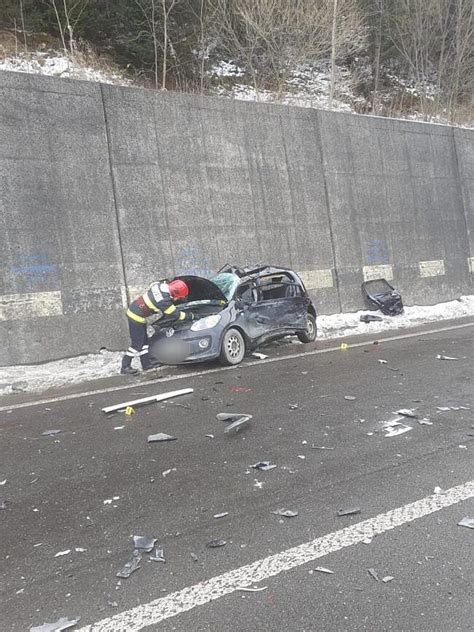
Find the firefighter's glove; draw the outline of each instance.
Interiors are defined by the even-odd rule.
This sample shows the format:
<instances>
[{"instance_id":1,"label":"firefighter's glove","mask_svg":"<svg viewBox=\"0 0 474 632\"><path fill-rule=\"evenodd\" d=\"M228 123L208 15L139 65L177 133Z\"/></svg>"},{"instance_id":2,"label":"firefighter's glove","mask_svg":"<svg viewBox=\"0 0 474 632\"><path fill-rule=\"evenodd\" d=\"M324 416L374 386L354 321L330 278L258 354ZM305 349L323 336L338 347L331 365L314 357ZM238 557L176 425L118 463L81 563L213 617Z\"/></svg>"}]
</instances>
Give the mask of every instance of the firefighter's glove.
<instances>
[{"instance_id":1,"label":"firefighter's glove","mask_svg":"<svg viewBox=\"0 0 474 632\"><path fill-rule=\"evenodd\" d=\"M196 317L193 312L188 311L186 314L185 320L188 321L192 321L196 320Z\"/></svg>"}]
</instances>

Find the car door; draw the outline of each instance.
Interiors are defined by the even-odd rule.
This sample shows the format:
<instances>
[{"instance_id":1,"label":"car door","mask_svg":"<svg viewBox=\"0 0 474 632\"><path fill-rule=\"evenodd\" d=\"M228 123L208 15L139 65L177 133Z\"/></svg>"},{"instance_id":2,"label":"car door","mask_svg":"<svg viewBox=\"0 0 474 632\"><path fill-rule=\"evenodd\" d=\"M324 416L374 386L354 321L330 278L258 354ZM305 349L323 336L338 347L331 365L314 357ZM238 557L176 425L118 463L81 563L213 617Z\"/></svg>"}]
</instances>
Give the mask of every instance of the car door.
<instances>
[{"instance_id":1,"label":"car door","mask_svg":"<svg viewBox=\"0 0 474 632\"><path fill-rule=\"evenodd\" d=\"M255 300L248 306L246 322L249 336L252 340L271 337L293 331L306 328L307 310L307 300L298 284L285 275L280 274L267 277L262 277L256 281L256 293Z\"/></svg>"}]
</instances>

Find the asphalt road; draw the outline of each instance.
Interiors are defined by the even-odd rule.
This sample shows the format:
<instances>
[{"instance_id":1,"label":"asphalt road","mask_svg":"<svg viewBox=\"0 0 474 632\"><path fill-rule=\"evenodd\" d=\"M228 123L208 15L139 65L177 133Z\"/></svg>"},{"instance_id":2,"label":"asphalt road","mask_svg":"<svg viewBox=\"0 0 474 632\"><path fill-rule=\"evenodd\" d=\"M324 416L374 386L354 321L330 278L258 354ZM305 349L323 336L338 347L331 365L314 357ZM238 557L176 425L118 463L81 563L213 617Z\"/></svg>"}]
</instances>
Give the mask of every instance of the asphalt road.
<instances>
[{"instance_id":1,"label":"asphalt road","mask_svg":"<svg viewBox=\"0 0 474 632\"><path fill-rule=\"evenodd\" d=\"M0 499L7 502L0 515L1 630L16 632L66 617L81 616L77 629L116 616L91 630L255 631L473 630L473 530L456 525L465 516L474 516L474 498L457 501L454 493L448 492L444 509L435 505L444 494L432 495L436 486L446 491L472 481L472 444L474 429L474 394L472 382L474 327L468 327L388 341L379 335L379 343L354 347L348 338L349 350L292 357L323 345L278 347L269 351L279 361L183 377L188 368L177 371L178 380L139 384L133 388L0 411L1 464ZM115 577L133 552L132 535L153 535L164 548L166 563L152 562L145 553L140 568L128 580ZM101 407L135 398L187 387L195 389L191 396L138 409L133 416L103 414ZM399 408L417 408L416 413L430 418L432 425L405 420L412 430L390 437L382 424ZM234 435L224 434L225 424L214 416L230 410L254 415L249 427ZM237 582L263 591L223 590L231 571L275 555L274 565L259 563L256 584L249 569L236 571ZM359 527L339 532L364 521L381 526L380 534L362 543ZM147 435L162 432L175 436L175 442L147 444ZM319 553L307 562L304 544L320 538ZM267 459L278 467L262 473L248 466ZM295 518L283 518L271 513L283 507L299 512ZM337 517L337 509L357 506L362 511L355 515ZM176 591L180 594L165 605L145 606ZM215 586L182 590L216 577ZM228 544L211 550L205 543L223 538ZM401 508L399 527L387 512ZM456 361L436 360L437 353L460 358ZM60 428L60 434L43 437L42 432ZM313 570L320 566L333 570L333 575ZM406 505L430 497L422 504L406 509ZM469 407L439 412L437 407ZM379 582L367 572L375 569Z\"/></svg>"}]
</instances>

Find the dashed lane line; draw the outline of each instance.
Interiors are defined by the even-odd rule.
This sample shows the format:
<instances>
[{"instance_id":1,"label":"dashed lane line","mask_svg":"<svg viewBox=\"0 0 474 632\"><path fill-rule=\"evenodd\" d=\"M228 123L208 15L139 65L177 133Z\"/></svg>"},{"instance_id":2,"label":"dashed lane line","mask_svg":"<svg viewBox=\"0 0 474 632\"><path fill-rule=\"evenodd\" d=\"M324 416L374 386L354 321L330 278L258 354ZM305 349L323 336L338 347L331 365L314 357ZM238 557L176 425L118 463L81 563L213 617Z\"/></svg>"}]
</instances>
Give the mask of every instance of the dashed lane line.
<instances>
[{"instance_id":1,"label":"dashed lane line","mask_svg":"<svg viewBox=\"0 0 474 632\"><path fill-rule=\"evenodd\" d=\"M233 570L147 603L81 628L78 632L137 632L148 626L153 625L228 595L243 587L248 587L332 553L359 543L367 538L371 538L438 511L474 497L474 481L470 481L447 490L442 494L434 494L345 528Z\"/></svg>"},{"instance_id":2,"label":"dashed lane line","mask_svg":"<svg viewBox=\"0 0 474 632\"><path fill-rule=\"evenodd\" d=\"M93 390L37 400L12 405L0 406L0 412L36 406L98 395L111 392L128 390L156 384L161 384L172 381L191 378L230 370L241 369L257 365L261 365L289 360L338 351L340 351L340 346L326 348L274 357L262 360L248 361L239 365L235 366L213 368L176 375L167 376L148 381L141 381L136 383ZM461 324L410 333L387 337L383 337L383 332L378 332L378 340L385 343L399 340L444 332L474 326L474 322ZM373 345L373 340L355 343L350 343L349 348L357 348Z\"/></svg>"}]
</instances>

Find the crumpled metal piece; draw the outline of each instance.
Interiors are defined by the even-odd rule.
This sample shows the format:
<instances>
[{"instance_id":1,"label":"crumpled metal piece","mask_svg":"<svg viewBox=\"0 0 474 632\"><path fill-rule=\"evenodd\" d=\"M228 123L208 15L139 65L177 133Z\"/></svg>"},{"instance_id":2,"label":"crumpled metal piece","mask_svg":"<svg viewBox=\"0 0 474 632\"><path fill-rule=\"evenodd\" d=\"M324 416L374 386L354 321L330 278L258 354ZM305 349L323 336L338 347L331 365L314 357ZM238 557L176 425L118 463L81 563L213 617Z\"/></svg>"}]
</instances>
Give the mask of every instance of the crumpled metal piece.
<instances>
[{"instance_id":1,"label":"crumpled metal piece","mask_svg":"<svg viewBox=\"0 0 474 632\"><path fill-rule=\"evenodd\" d=\"M146 536L133 536L134 546L135 550L141 550L147 552L151 552L154 546L157 539L152 537Z\"/></svg>"},{"instance_id":2,"label":"crumpled metal piece","mask_svg":"<svg viewBox=\"0 0 474 632\"><path fill-rule=\"evenodd\" d=\"M142 556L139 550L134 550L132 559L126 563L123 567L116 575L117 577L124 578L129 578L131 574L140 568L140 563L142 559Z\"/></svg>"},{"instance_id":3,"label":"crumpled metal piece","mask_svg":"<svg viewBox=\"0 0 474 632\"><path fill-rule=\"evenodd\" d=\"M207 548L217 548L225 546L227 543L225 540L221 539L215 539L213 540L212 540L206 544Z\"/></svg>"},{"instance_id":4,"label":"crumpled metal piece","mask_svg":"<svg viewBox=\"0 0 474 632\"><path fill-rule=\"evenodd\" d=\"M470 528L474 528L474 517L469 517L465 516L458 524L458 526L462 526Z\"/></svg>"},{"instance_id":5,"label":"crumpled metal piece","mask_svg":"<svg viewBox=\"0 0 474 632\"><path fill-rule=\"evenodd\" d=\"M62 616L59 620L53 623L45 623L41 625L30 628L30 632L59 632L65 630L74 626L80 621L81 617L78 617L70 619L63 617Z\"/></svg>"},{"instance_id":6,"label":"crumpled metal piece","mask_svg":"<svg viewBox=\"0 0 474 632\"><path fill-rule=\"evenodd\" d=\"M163 546L156 546L155 549L154 554L149 557L151 561L167 563L164 555L164 550Z\"/></svg>"},{"instance_id":7,"label":"crumpled metal piece","mask_svg":"<svg viewBox=\"0 0 474 632\"><path fill-rule=\"evenodd\" d=\"M283 508L272 512L273 514L281 516L290 518L295 517L298 515L298 511L288 510L290 509L283 509Z\"/></svg>"},{"instance_id":8,"label":"crumpled metal piece","mask_svg":"<svg viewBox=\"0 0 474 632\"><path fill-rule=\"evenodd\" d=\"M272 464L271 465L269 461L263 461L255 463L251 466L254 470L255 469L262 471L268 471L277 467L277 465L276 464Z\"/></svg>"},{"instance_id":9,"label":"crumpled metal piece","mask_svg":"<svg viewBox=\"0 0 474 632\"><path fill-rule=\"evenodd\" d=\"M158 433L153 435L149 435L147 439L148 443L155 442L160 442L173 441L177 440L176 438L167 434L163 433Z\"/></svg>"},{"instance_id":10,"label":"crumpled metal piece","mask_svg":"<svg viewBox=\"0 0 474 632\"><path fill-rule=\"evenodd\" d=\"M353 515L361 513L361 507L349 507L347 508L342 508L338 510L337 511L337 516L342 517L340 516Z\"/></svg>"},{"instance_id":11,"label":"crumpled metal piece","mask_svg":"<svg viewBox=\"0 0 474 632\"><path fill-rule=\"evenodd\" d=\"M216 419L226 422L231 422L224 431L225 433L234 432L238 432L249 423L252 418L252 415L241 413L219 413L216 415Z\"/></svg>"}]
</instances>

